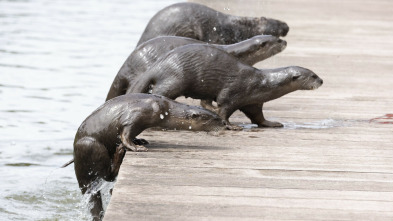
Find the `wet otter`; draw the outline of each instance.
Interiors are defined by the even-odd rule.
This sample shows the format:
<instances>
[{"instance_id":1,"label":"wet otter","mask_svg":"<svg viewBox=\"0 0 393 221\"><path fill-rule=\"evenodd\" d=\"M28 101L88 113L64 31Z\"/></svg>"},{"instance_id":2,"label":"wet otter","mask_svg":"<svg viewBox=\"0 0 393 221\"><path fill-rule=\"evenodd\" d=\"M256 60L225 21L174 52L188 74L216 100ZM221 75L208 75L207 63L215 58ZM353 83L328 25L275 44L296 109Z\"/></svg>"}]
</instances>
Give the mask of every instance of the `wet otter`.
<instances>
[{"instance_id":1,"label":"wet otter","mask_svg":"<svg viewBox=\"0 0 393 221\"><path fill-rule=\"evenodd\" d=\"M132 140L145 129L152 127L159 127L184 130L203 131L219 130L225 128L225 122L217 114L199 107L191 106L179 103L158 95L138 94L130 94L117 97L108 101L92 113L81 125L76 134L74 142L74 164L76 176L81 190L83 194L87 193L91 194L90 200L93 204L91 211L94 218L99 220L103 209L99 191L94 191L93 184L101 179L108 181L113 181L116 177L119 171L126 150L139 151L147 151L146 147L132 143Z\"/></svg>"},{"instance_id":2,"label":"wet otter","mask_svg":"<svg viewBox=\"0 0 393 221\"><path fill-rule=\"evenodd\" d=\"M263 103L280 97L288 93L298 90L310 90L315 89L322 85L323 81L314 73L310 70L297 66L273 69L257 69L241 62L236 58L221 50L208 45L187 45L176 48L160 58L145 74L138 76L129 89L127 93L149 93L162 95L172 99L182 96L190 97L195 99L216 100L218 107L218 114L229 123L228 119L236 110L241 109L252 122L260 127L282 127L281 123L268 121L264 118L262 110Z\"/></svg>"},{"instance_id":3,"label":"wet otter","mask_svg":"<svg viewBox=\"0 0 393 221\"><path fill-rule=\"evenodd\" d=\"M125 94L135 77L149 69L157 60L157 59L176 47L192 44L207 44L204 42L189 38L169 36L165 36L163 37L158 37L147 41L140 45L131 53L122 66L115 78L107 95L106 100ZM267 35L259 35L235 44L229 45L219 45L213 44L211 45L223 50L233 55L246 64L253 65L258 62L266 59L284 50L287 42L276 37ZM206 107L207 104L212 102L207 102L201 103Z\"/></svg>"},{"instance_id":4,"label":"wet otter","mask_svg":"<svg viewBox=\"0 0 393 221\"><path fill-rule=\"evenodd\" d=\"M288 25L281 21L262 17L258 18L254 17L243 17L226 14L217 11L206 6L194 3L178 3L167 7L158 12L149 22L138 43L139 45L148 40L158 36L180 36L187 37L211 43L222 44L233 44L261 34L277 36L284 36L288 33L289 29Z\"/></svg>"}]
</instances>

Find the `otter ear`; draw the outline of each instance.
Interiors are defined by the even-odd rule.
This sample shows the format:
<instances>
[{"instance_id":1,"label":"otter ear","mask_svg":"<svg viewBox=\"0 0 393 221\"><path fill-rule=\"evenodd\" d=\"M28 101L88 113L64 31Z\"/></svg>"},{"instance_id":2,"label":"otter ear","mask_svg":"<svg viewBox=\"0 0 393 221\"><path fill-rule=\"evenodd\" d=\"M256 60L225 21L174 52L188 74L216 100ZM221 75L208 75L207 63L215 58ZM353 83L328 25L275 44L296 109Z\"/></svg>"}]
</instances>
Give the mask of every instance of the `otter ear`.
<instances>
[{"instance_id":1,"label":"otter ear","mask_svg":"<svg viewBox=\"0 0 393 221\"><path fill-rule=\"evenodd\" d=\"M293 82L294 81L298 79L301 75L299 74L294 74L292 77Z\"/></svg>"}]
</instances>

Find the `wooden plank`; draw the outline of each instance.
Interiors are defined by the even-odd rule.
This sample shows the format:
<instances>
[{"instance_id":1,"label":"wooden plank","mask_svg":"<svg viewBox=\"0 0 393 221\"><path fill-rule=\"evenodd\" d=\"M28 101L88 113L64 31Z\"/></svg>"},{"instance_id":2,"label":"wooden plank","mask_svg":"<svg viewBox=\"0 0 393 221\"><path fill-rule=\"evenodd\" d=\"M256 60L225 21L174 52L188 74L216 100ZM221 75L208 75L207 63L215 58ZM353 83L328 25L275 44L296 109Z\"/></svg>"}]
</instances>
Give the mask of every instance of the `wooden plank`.
<instances>
[{"instance_id":1,"label":"wooden plank","mask_svg":"<svg viewBox=\"0 0 393 221\"><path fill-rule=\"evenodd\" d=\"M169 203L168 204L162 203L135 203L128 206L127 210L119 210L116 215L112 214L110 218L104 218L107 219L120 220L124 217L137 220L352 220L384 220L389 221L393 218L393 214L390 212L354 211L340 210L335 210L320 208L315 209L298 207L288 207L260 206L256 207L247 205L247 206L236 205L236 206L203 204ZM124 202L112 202L113 207L124 207ZM209 213L201 214L201 211L209 211Z\"/></svg>"},{"instance_id":2,"label":"wooden plank","mask_svg":"<svg viewBox=\"0 0 393 221\"><path fill-rule=\"evenodd\" d=\"M148 153L127 153L120 171L106 215L104 220L393 220L393 119L374 119L393 113L393 62L393 42L388 40L393 36L392 15L393 2L388 0L350 0L344 1L302 0L288 1L284 0L266 1L249 0L246 4L238 0L219 1L194 0L223 12L244 16L266 16L286 21L290 27L289 35L285 39L288 43L286 51L256 65L260 68L270 68L294 65L303 66L311 69L324 79L324 85L316 91L298 91L263 105L266 118L284 123L285 127L281 129L254 128L237 131L198 133L187 131L165 131L156 128L145 131L139 136L150 141ZM236 124L250 124L249 120L239 111L229 119ZM198 105L200 101L178 98L180 102Z\"/></svg>"}]
</instances>

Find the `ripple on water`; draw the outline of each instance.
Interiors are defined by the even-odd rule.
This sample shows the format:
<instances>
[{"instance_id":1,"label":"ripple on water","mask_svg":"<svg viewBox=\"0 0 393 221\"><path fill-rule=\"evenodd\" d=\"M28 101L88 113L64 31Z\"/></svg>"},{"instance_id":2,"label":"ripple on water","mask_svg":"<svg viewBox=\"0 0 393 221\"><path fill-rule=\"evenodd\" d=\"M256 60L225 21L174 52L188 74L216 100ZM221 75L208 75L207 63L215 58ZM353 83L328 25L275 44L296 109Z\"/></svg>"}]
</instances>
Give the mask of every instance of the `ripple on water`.
<instances>
[{"instance_id":1,"label":"ripple on water","mask_svg":"<svg viewBox=\"0 0 393 221\"><path fill-rule=\"evenodd\" d=\"M71 149L62 149L59 151L54 153L54 155L65 155L72 156L73 154L73 150Z\"/></svg>"},{"instance_id":2,"label":"ripple on water","mask_svg":"<svg viewBox=\"0 0 393 221\"><path fill-rule=\"evenodd\" d=\"M30 98L44 100L51 100L54 98L42 96L25 96L26 98Z\"/></svg>"},{"instance_id":3,"label":"ripple on water","mask_svg":"<svg viewBox=\"0 0 393 221\"><path fill-rule=\"evenodd\" d=\"M11 109L7 110L0 110L0 112L15 113L30 113L35 111L29 110L20 110L22 109L18 110L14 109Z\"/></svg>"},{"instance_id":4,"label":"ripple on water","mask_svg":"<svg viewBox=\"0 0 393 221\"><path fill-rule=\"evenodd\" d=\"M5 166L18 167L24 167L35 166L39 166L39 164L31 163L8 163L6 164L5 165Z\"/></svg>"}]
</instances>

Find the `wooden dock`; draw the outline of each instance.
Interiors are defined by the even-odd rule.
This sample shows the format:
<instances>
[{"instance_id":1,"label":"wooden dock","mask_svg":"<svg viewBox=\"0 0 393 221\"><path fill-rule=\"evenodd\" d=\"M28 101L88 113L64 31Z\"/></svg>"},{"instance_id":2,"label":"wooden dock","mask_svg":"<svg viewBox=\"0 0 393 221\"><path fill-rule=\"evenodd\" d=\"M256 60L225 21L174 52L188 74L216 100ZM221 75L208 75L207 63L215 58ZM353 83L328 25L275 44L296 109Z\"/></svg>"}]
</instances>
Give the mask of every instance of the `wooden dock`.
<instances>
[{"instance_id":1,"label":"wooden dock","mask_svg":"<svg viewBox=\"0 0 393 221\"><path fill-rule=\"evenodd\" d=\"M310 68L324 80L324 85L315 91L298 91L266 104L265 115L268 119L280 121L286 125L284 129L250 129L242 131L226 131L220 134L148 130L139 136L150 140L149 152L143 153L127 152L104 220L393 220L393 12L393 1L387 0L297 0L285 1L281 0L267 1L249 0L213 1L197 1L223 12L246 16L266 16L286 21L290 27L289 35L284 38L288 43L287 49L273 58L257 64L261 69L294 65ZM250 123L245 116L238 112L229 119L235 123Z\"/></svg>"}]
</instances>

